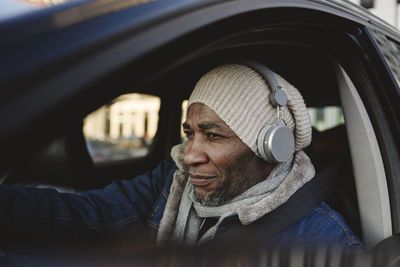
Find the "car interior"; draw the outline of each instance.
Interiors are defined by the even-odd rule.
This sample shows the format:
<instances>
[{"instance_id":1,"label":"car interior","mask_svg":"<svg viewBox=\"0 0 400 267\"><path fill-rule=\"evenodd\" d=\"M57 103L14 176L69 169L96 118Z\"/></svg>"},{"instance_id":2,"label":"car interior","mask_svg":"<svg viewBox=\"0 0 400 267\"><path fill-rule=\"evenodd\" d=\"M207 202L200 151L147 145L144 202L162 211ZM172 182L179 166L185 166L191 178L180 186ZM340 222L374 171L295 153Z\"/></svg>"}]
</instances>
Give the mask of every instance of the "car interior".
<instances>
[{"instance_id":1,"label":"car interior","mask_svg":"<svg viewBox=\"0 0 400 267\"><path fill-rule=\"evenodd\" d=\"M326 196L327 203L341 214L354 232L365 244L368 250L392 233L389 197L386 182L384 165L375 133L369 115L358 92L359 83L349 75L349 69L346 58L351 51L340 55L340 47L335 50L332 46L326 46L327 40L320 41L332 32L320 32L292 25L276 25L272 23L269 27L239 31L216 38L215 34L201 40L209 33L209 29L204 29L175 41L136 61L124 69L117 70L104 80L94 82L83 94L86 105L78 103L76 107L79 112L74 112L61 129L53 130L54 134L46 141L35 144L34 149L27 148L21 152L20 157L4 176L5 180L2 184L18 184L40 186L52 186L64 192L76 192L102 187L118 179L133 179L136 175L152 169L161 161L168 159L171 147L182 142L180 129L182 121L182 103L189 98L190 93L196 82L202 75L214 66L242 59L254 59L266 65L298 88L302 94L308 107L312 108L339 107L344 113L344 123L323 131L313 129L313 142L306 152L311 158L315 166L317 173L333 162L340 161L342 172L330 194ZM91 157L83 131L84 120L92 112L105 105L110 105L114 99L126 93L141 93L159 97L161 102L158 114L158 123L157 130L146 155L139 157L95 163ZM156 66L152 68L139 68L145 62L151 62ZM182 48L179 52L167 53L175 49L176 45Z\"/></svg>"}]
</instances>

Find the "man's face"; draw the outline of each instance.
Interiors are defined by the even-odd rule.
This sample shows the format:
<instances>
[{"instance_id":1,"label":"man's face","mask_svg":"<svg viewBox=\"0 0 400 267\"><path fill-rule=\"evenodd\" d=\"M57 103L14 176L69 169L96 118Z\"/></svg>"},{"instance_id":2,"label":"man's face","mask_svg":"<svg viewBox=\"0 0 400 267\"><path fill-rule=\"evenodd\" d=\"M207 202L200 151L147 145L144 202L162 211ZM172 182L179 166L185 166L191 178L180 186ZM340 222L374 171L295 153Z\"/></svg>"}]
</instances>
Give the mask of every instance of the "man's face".
<instances>
[{"instance_id":1,"label":"man's face","mask_svg":"<svg viewBox=\"0 0 400 267\"><path fill-rule=\"evenodd\" d=\"M194 187L195 194L200 202L209 206L217 206L233 198L266 178L272 166L256 156L220 118L211 109L201 103L196 103L191 105L188 111L187 119L183 126L188 139L185 146L184 153L184 161L188 168L190 177L190 181Z\"/></svg>"}]
</instances>

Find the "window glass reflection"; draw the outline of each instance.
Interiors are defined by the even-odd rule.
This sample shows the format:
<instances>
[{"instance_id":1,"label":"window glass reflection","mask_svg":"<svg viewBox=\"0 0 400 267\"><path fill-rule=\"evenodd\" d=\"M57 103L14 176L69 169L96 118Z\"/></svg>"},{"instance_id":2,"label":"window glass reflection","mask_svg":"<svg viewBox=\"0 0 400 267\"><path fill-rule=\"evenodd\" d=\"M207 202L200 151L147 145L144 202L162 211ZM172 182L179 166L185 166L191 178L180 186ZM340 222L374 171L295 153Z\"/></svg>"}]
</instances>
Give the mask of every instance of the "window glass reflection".
<instances>
[{"instance_id":1,"label":"window glass reflection","mask_svg":"<svg viewBox=\"0 0 400 267\"><path fill-rule=\"evenodd\" d=\"M104 106L87 116L85 120L83 129L88 149L92 158L95 163L126 159L142 157L147 155L149 147L152 143L157 130L159 116L158 115L160 107L160 98L155 96L133 93L123 95L112 101L112 103Z\"/></svg>"}]
</instances>

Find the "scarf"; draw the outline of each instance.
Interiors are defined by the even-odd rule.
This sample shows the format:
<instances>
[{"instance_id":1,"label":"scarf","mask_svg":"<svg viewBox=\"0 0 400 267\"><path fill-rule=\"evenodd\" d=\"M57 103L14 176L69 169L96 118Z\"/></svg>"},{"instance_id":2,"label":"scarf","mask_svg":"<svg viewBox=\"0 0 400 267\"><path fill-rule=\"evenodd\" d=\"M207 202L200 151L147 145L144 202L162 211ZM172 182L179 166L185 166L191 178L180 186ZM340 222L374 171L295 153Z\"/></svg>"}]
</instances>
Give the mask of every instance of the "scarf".
<instances>
[{"instance_id":1,"label":"scarf","mask_svg":"<svg viewBox=\"0 0 400 267\"><path fill-rule=\"evenodd\" d=\"M175 228L172 238L174 243L189 245L195 245L198 239L198 235L201 225L205 218L214 217L219 217L218 222L205 233L198 242L200 244L212 239L217 231L218 227L225 217L236 214L238 209L258 202L267 196L277 187L278 187L287 175L292 166L292 159L290 161L276 165L265 180L255 185L226 203L215 207L206 206L197 201L195 195L193 186L188 179L183 193Z\"/></svg>"},{"instance_id":2,"label":"scarf","mask_svg":"<svg viewBox=\"0 0 400 267\"><path fill-rule=\"evenodd\" d=\"M213 207L204 206L195 199L193 187L190 182L187 175L187 167L183 162L183 145L178 145L173 148L171 154L178 167L174 175L174 179L157 236L157 244L162 245L170 243L175 243L189 245L193 245L200 244L212 239L215 235L219 226L224 218L233 214L237 214L241 223L247 225L255 221L287 201L302 185L310 180L314 176L315 172L310 160L304 152L300 151L295 154L292 160L276 165L265 180L255 185L231 200L219 206ZM206 231L202 237L198 240L198 234L204 218L219 217L218 222L212 227Z\"/></svg>"}]
</instances>

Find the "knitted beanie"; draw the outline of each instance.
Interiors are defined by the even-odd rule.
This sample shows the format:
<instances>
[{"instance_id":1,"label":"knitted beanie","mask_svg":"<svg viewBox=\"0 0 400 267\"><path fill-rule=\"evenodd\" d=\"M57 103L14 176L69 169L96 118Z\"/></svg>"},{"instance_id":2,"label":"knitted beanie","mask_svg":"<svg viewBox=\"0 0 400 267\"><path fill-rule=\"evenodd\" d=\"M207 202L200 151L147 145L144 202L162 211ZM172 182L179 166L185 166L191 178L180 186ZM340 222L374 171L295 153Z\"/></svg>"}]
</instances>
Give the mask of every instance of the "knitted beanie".
<instances>
[{"instance_id":1,"label":"knitted beanie","mask_svg":"<svg viewBox=\"0 0 400 267\"><path fill-rule=\"evenodd\" d=\"M269 95L272 90L263 76L248 66L235 64L218 66L204 75L197 83L189 99L188 106L188 110L192 103L203 103L215 112L252 151L258 156L260 156L257 147L257 137L262 128L275 122L277 118L277 112L276 108L272 106L269 100ZM278 83L286 93L288 98L288 103L283 109L283 114L282 118L287 127L293 131L295 138L295 151L301 150L310 144L312 131L310 117L302 96L299 91L280 76L275 74Z\"/></svg>"}]
</instances>

